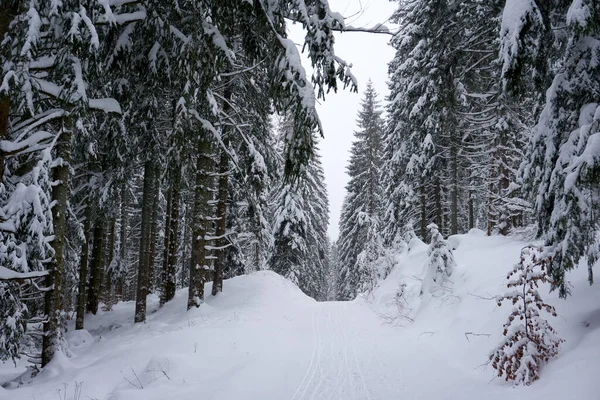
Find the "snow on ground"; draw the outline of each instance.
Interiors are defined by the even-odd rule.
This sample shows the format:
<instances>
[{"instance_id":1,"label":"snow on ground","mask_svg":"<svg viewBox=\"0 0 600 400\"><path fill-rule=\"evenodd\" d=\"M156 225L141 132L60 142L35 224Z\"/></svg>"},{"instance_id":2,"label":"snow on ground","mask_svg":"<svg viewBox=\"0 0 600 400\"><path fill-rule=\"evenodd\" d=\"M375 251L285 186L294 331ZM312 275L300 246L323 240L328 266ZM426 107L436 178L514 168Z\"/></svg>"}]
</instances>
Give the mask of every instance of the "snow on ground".
<instances>
[{"instance_id":1,"label":"snow on ground","mask_svg":"<svg viewBox=\"0 0 600 400\"><path fill-rule=\"evenodd\" d=\"M196 310L185 312L187 290L179 290L174 301L159 309L157 297L149 297L149 318L146 324L132 324L134 303L120 303L111 311L86 318L86 332L67 332L71 356L61 355L31 383L15 389L0 389L0 400L87 399L111 400L194 399L356 399L461 399L594 400L600 397L600 285L588 286L585 267L570 273L574 295L566 301L558 299L555 293L543 297L556 307L560 317L550 321L565 342L560 356L543 369L541 380L528 387L513 388L501 379L494 379L494 369L481 367L499 339L509 308L484 299L503 292L506 273L518 258L520 250L525 244L513 238L487 237L477 232L451 237L458 266L452 276L453 290L439 297L419 296L420 282L426 258L426 245L417 241L412 242L410 252L398 256L396 266L389 277L369 296L350 302L318 303L302 294L295 286L271 272L264 271L226 281L224 293L215 298L208 296L207 303ZM22 364L16 369L10 364L0 365L0 385L23 370ZM403 315L415 321L399 318L394 298L401 283L405 283Z\"/></svg>"}]
</instances>

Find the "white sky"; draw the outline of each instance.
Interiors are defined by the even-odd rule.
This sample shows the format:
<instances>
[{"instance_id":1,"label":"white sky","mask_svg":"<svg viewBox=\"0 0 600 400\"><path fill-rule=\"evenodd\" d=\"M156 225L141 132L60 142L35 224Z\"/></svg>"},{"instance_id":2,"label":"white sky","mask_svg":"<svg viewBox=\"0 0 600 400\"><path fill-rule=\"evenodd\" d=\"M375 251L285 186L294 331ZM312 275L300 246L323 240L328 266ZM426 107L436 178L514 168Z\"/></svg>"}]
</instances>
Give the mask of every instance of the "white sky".
<instances>
[{"instance_id":1,"label":"white sky","mask_svg":"<svg viewBox=\"0 0 600 400\"><path fill-rule=\"evenodd\" d=\"M327 95L326 100L317 106L324 130L325 139L320 142L320 148L329 198L330 216L329 235L332 240L337 240L339 218L348 178L346 171L353 134L356 128L356 116L359 109L363 91L369 78L373 81L374 87L379 94L380 101L384 106L384 98L387 94L387 65L395 53L388 43L391 36L380 34L346 32L336 34L335 50L337 55L353 65L352 70L359 83L359 93L350 93L348 89ZM397 3L383 0L329 0L330 8L346 17L346 25L357 27L370 27L386 21L396 8ZM303 41L303 36L299 27L291 26L291 37L300 45ZM305 56L302 63L310 75L310 64Z\"/></svg>"}]
</instances>

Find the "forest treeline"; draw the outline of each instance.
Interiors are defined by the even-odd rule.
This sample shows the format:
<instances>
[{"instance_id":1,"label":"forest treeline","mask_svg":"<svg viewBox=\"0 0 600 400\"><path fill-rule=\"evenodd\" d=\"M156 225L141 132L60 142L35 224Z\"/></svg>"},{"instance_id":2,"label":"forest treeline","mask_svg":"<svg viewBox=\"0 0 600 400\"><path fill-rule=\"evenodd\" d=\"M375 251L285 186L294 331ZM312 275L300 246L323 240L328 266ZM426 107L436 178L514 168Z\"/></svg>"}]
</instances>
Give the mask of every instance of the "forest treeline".
<instances>
[{"instance_id":1,"label":"forest treeline","mask_svg":"<svg viewBox=\"0 0 600 400\"><path fill-rule=\"evenodd\" d=\"M397 53L389 65L388 87L384 118L375 92L368 86L358 116L358 127L347 170L350 178L340 220L340 237L336 244L337 297L346 300L370 289L390 271L393 254L399 252L415 236L429 243L431 226L445 237L478 227L489 235L528 231L529 237L539 237L544 243L542 259L547 266L548 279L562 297L567 297L570 289L565 273L584 259L589 269L589 282L593 282L593 267L599 256L600 157L600 3L596 1L492 1L480 0L460 1L408 0L401 3L390 20L400 26L390 41Z\"/></svg>"},{"instance_id":2,"label":"forest treeline","mask_svg":"<svg viewBox=\"0 0 600 400\"><path fill-rule=\"evenodd\" d=\"M225 278L270 266L284 273L299 262L316 278L306 283L304 275L294 278L311 295L318 298L323 293L326 252L327 202L315 141L322 133L315 107L316 99L341 87L357 88L347 64L334 54L334 31L346 30L342 16L330 10L326 0L260 1L256 2L131 0L11 0L0 3L0 59L3 67L0 100L0 358L4 360L25 354L33 364L44 367L61 348L65 319L76 318L76 330L85 328L85 316L120 300L136 300L134 322L145 322L147 294L158 293L163 304L171 300L178 288L189 287L188 308L199 307L205 298L204 283L212 281L212 296L222 291ZM287 37L287 25L293 21L305 30L305 48L314 69L311 77L305 73L296 44ZM272 115L279 115L280 123L275 128Z\"/></svg>"},{"instance_id":3,"label":"forest treeline","mask_svg":"<svg viewBox=\"0 0 600 400\"><path fill-rule=\"evenodd\" d=\"M373 288L390 271L389 255L416 236L428 241L432 231L440 244L445 236L477 228L502 235L533 224L545 243L544 253L552 283L565 297L570 289L564 275L586 255L591 275L598 253L600 90L600 5L592 0L537 2L471 0L467 1L413 0L400 2L392 20L398 32L376 28L370 33L389 34L396 54L390 65L385 119L374 89L366 84L348 170L350 178L341 217L339 240L332 246L327 237L328 201L316 143L322 132L315 106L316 99L341 87L357 88L348 64L334 54L334 31L354 30L324 0L230 1L89 0L11 0L0 4L1 66L0 105L0 359L26 356L34 365L45 366L61 348L66 318L76 318L76 329L85 329L85 314L111 308L118 301L136 300L134 322L145 322L147 294L158 294L162 305L173 298L178 288L189 287L187 309L203 304L205 282L212 281L212 295L218 295L228 277L268 268L284 275L317 300L347 300ZM304 48L314 70L308 78L295 43L287 37L287 24L298 23L305 29Z\"/></svg>"}]
</instances>

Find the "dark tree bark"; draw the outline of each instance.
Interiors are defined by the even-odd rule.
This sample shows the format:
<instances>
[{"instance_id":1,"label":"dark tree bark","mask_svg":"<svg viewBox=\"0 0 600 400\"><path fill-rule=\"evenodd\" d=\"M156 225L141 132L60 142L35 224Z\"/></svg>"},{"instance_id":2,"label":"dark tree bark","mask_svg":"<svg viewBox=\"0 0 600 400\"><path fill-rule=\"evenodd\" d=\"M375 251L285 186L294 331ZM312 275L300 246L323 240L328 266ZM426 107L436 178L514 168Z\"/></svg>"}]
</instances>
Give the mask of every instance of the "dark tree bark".
<instances>
[{"instance_id":1,"label":"dark tree bark","mask_svg":"<svg viewBox=\"0 0 600 400\"><path fill-rule=\"evenodd\" d=\"M451 198L450 223L450 233L454 235L458 233L458 192L459 188L458 175L458 161L457 146L454 139L452 141L450 151L451 165L452 171L451 183L452 187Z\"/></svg>"},{"instance_id":2,"label":"dark tree bark","mask_svg":"<svg viewBox=\"0 0 600 400\"><path fill-rule=\"evenodd\" d=\"M421 216L421 220L420 233L422 240L427 241L427 205L426 188L424 183L422 183L420 188Z\"/></svg>"},{"instance_id":3,"label":"dark tree bark","mask_svg":"<svg viewBox=\"0 0 600 400\"><path fill-rule=\"evenodd\" d=\"M161 277L162 279L163 287L160 298L160 306L164 305L167 301L167 283L169 250L170 234L171 215L172 201L172 181L166 195L167 199L165 225L164 243L163 244L164 247L163 252L163 265Z\"/></svg>"},{"instance_id":4,"label":"dark tree bark","mask_svg":"<svg viewBox=\"0 0 600 400\"><path fill-rule=\"evenodd\" d=\"M125 276L123 276L123 265L125 265L127 250L128 215L127 212L127 187L126 182L123 182L121 186L121 191L120 198L121 202L120 207L120 233L119 256L119 262L120 274L117 281L117 287L116 289L117 295L121 300L124 296L125 280Z\"/></svg>"},{"instance_id":5,"label":"dark tree bark","mask_svg":"<svg viewBox=\"0 0 600 400\"><path fill-rule=\"evenodd\" d=\"M68 121L63 121L63 129L55 145L56 151L55 164L52 169L52 179L56 183L52 188L52 200L54 204L52 212L54 231L54 238L51 244L54 251L54 255L48 265L49 274L46 279L45 286L53 289L46 292L44 309L46 316L44 327L45 333L42 342L42 367L48 364L60 347L61 327L61 316L62 306L61 302L63 287L63 267L66 227L67 205L69 190L69 164L71 156L71 144L72 133L69 126L66 130L64 125L70 125Z\"/></svg>"},{"instance_id":6,"label":"dark tree bark","mask_svg":"<svg viewBox=\"0 0 600 400\"><path fill-rule=\"evenodd\" d=\"M226 235L227 202L228 192L229 162L229 158L225 150L221 150L219 165L218 194L218 199L216 213L216 228L215 232L216 240L216 255L214 273L214 278L212 290L213 297L223 290L224 265L226 260L226 247L228 247L228 239Z\"/></svg>"},{"instance_id":7,"label":"dark tree bark","mask_svg":"<svg viewBox=\"0 0 600 400\"><path fill-rule=\"evenodd\" d=\"M155 264L157 247L158 215L159 202L160 184L160 174L156 165L155 165L153 189L152 190L153 195L152 204L152 213L149 238L148 259L148 292L153 294L156 278Z\"/></svg>"},{"instance_id":8,"label":"dark tree bark","mask_svg":"<svg viewBox=\"0 0 600 400\"><path fill-rule=\"evenodd\" d=\"M176 290L177 258L179 238L179 208L181 193L181 170L179 165L173 166L172 181L172 185L170 189L168 222L166 226L168 231L165 234L165 261L164 276L163 280L164 284L164 303L172 300L175 295Z\"/></svg>"},{"instance_id":9,"label":"dark tree bark","mask_svg":"<svg viewBox=\"0 0 600 400\"><path fill-rule=\"evenodd\" d=\"M104 276L104 234L105 236L104 222L101 218L97 218L93 230L93 245L90 266L90 277L87 300L87 311L95 315L98 311L100 300L100 296L102 288L102 283Z\"/></svg>"},{"instance_id":10,"label":"dark tree bark","mask_svg":"<svg viewBox=\"0 0 600 400\"><path fill-rule=\"evenodd\" d=\"M2 1L0 4L0 43L2 41L9 28L10 24L17 12L17 1ZM10 97L5 95L0 95L0 140L4 140L7 139L10 108ZM2 181L4 177L5 161L4 155L0 153L0 181Z\"/></svg>"},{"instance_id":11,"label":"dark tree bark","mask_svg":"<svg viewBox=\"0 0 600 400\"><path fill-rule=\"evenodd\" d=\"M469 216L468 227L469 225L469 230L474 228L475 226L474 205L474 195L472 191L470 191L469 194L468 208Z\"/></svg>"},{"instance_id":12,"label":"dark tree bark","mask_svg":"<svg viewBox=\"0 0 600 400\"><path fill-rule=\"evenodd\" d=\"M220 154L218 173L219 173L218 186L218 192L216 214L216 227L215 231L216 241L216 257L214 265L214 277L212 290L213 297L222 291L226 258L226 252L225 250L228 246L229 241L226 235L227 217L227 205L229 174L229 157L225 149L221 149ZM231 112L231 107L230 102L232 95L231 87L227 87L224 92L223 112L228 116ZM228 147L231 125L225 125L223 131L223 145Z\"/></svg>"},{"instance_id":13,"label":"dark tree bark","mask_svg":"<svg viewBox=\"0 0 600 400\"><path fill-rule=\"evenodd\" d=\"M90 205L88 201L85 213L85 219L83 223L84 238L84 242L82 246L82 252L79 269L79 281L77 301L76 320L76 330L84 329L84 317L86 309L86 299L87 277L89 256L90 234L92 213Z\"/></svg>"},{"instance_id":14,"label":"dark tree bark","mask_svg":"<svg viewBox=\"0 0 600 400\"><path fill-rule=\"evenodd\" d=\"M196 178L194 198L194 205L192 219L192 244L190 268L189 283L188 309L195 307L199 307L204 300L204 284L206 281L208 273L208 267L206 264L206 238L208 218L210 211L209 205L212 195L213 182L212 173L213 166L212 153L212 148L210 139L206 134L202 132L199 138L198 149Z\"/></svg>"},{"instance_id":15,"label":"dark tree bark","mask_svg":"<svg viewBox=\"0 0 600 400\"><path fill-rule=\"evenodd\" d=\"M103 293L104 303L109 311L116 302L115 299L115 286L113 282L114 280L114 272L111 267L113 267L112 263L114 259L115 255L116 227L116 212L111 219L108 240L108 257L106 261L106 267L104 277L104 281L102 291Z\"/></svg>"},{"instance_id":16,"label":"dark tree bark","mask_svg":"<svg viewBox=\"0 0 600 400\"><path fill-rule=\"evenodd\" d=\"M488 200L487 226L487 235L490 236L492 235L494 220L493 204L494 200L494 186L493 182L495 178L495 168L492 166L490 174L490 178Z\"/></svg>"},{"instance_id":17,"label":"dark tree bark","mask_svg":"<svg viewBox=\"0 0 600 400\"><path fill-rule=\"evenodd\" d=\"M436 223L438 226L440 232L443 232L443 219L442 196L442 192L441 185L439 177L435 179L435 195Z\"/></svg>"},{"instance_id":18,"label":"dark tree bark","mask_svg":"<svg viewBox=\"0 0 600 400\"><path fill-rule=\"evenodd\" d=\"M136 303L134 323L145 322L146 318L146 300L148 292L149 247L153 199L154 197L152 192L154 177L154 166L152 161L146 161L144 168L144 177L143 196L141 229L137 284L136 299Z\"/></svg>"}]
</instances>

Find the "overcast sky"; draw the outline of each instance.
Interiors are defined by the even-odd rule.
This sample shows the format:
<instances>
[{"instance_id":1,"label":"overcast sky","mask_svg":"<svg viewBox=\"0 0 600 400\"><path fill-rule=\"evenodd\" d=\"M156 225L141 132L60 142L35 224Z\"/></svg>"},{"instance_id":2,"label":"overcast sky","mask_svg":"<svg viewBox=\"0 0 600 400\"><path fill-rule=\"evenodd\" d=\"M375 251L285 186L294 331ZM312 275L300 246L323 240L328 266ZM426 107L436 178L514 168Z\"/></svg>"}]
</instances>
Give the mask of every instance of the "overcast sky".
<instances>
[{"instance_id":1,"label":"overcast sky","mask_svg":"<svg viewBox=\"0 0 600 400\"><path fill-rule=\"evenodd\" d=\"M353 140L353 133L356 129L356 117L366 83L370 77L383 105L387 92L387 65L394 55L394 51L388 44L390 35L347 32L336 35L335 51L337 55L353 65L352 70L359 83L359 93L351 93L347 90L329 94L317 107L325 133L325 139L321 141L320 147L329 197L330 215L329 234L332 240L337 240L340 211L345 194L345 186L349 179L346 173L350 147ZM329 0L331 9L340 13L347 18L346 24L358 27L371 27L376 24L386 21L395 9L397 3L384 0ZM291 34L296 43L301 44L304 37L296 27L292 27ZM310 63L304 58L304 66L310 74Z\"/></svg>"}]
</instances>

